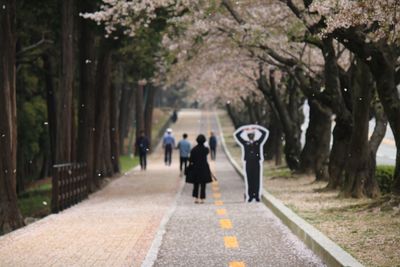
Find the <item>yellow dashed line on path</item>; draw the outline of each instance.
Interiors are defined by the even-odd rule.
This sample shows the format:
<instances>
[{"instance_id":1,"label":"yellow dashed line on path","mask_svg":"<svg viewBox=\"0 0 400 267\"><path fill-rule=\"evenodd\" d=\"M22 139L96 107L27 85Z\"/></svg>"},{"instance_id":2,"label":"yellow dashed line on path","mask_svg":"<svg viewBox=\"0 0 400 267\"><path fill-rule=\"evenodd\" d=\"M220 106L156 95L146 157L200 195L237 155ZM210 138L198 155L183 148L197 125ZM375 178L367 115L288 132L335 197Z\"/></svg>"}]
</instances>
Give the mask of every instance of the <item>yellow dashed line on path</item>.
<instances>
[{"instance_id":1,"label":"yellow dashed line on path","mask_svg":"<svg viewBox=\"0 0 400 267\"><path fill-rule=\"evenodd\" d=\"M229 265L229 267L244 267L246 266L244 262L239 262L233 261L235 262L230 262Z\"/></svg>"},{"instance_id":2,"label":"yellow dashed line on path","mask_svg":"<svg viewBox=\"0 0 400 267\"><path fill-rule=\"evenodd\" d=\"M227 214L227 213L226 209L217 209L216 213L218 213L216 214L222 216Z\"/></svg>"},{"instance_id":3,"label":"yellow dashed line on path","mask_svg":"<svg viewBox=\"0 0 400 267\"><path fill-rule=\"evenodd\" d=\"M224 204L223 201L219 200L218 200L213 203L217 206L222 206Z\"/></svg>"},{"instance_id":4,"label":"yellow dashed line on path","mask_svg":"<svg viewBox=\"0 0 400 267\"><path fill-rule=\"evenodd\" d=\"M224 239L224 243L226 248L238 248L238 242L236 236L225 236Z\"/></svg>"},{"instance_id":5,"label":"yellow dashed line on path","mask_svg":"<svg viewBox=\"0 0 400 267\"><path fill-rule=\"evenodd\" d=\"M214 199L220 199L221 198L221 194L219 193L214 193L213 195Z\"/></svg>"},{"instance_id":6,"label":"yellow dashed line on path","mask_svg":"<svg viewBox=\"0 0 400 267\"><path fill-rule=\"evenodd\" d=\"M220 219L220 224L221 228L226 229L232 229L232 224L231 220L227 219Z\"/></svg>"}]
</instances>

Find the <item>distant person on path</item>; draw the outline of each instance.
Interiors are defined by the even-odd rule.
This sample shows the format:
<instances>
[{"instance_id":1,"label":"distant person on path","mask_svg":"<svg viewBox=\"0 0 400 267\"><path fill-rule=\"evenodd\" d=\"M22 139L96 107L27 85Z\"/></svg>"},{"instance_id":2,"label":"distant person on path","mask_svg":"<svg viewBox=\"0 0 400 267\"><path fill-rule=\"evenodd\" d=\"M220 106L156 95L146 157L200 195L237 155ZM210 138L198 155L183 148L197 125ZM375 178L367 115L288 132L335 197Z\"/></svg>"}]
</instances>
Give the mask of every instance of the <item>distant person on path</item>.
<instances>
[{"instance_id":1,"label":"distant person on path","mask_svg":"<svg viewBox=\"0 0 400 267\"><path fill-rule=\"evenodd\" d=\"M179 141L177 145L177 149L179 149L180 155L180 175L182 176L186 169L189 158L191 148L191 144L190 143L187 139L188 136L185 132L183 135L183 139Z\"/></svg>"},{"instance_id":2,"label":"distant person on path","mask_svg":"<svg viewBox=\"0 0 400 267\"><path fill-rule=\"evenodd\" d=\"M217 141L217 139L213 131L211 131L209 139L209 144L210 150L211 160L215 160L216 158Z\"/></svg>"},{"instance_id":3,"label":"distant person on path","mask_svg":"<svg viewBox=\"0 0 400 267\"><path fill-rule=\"evenodd\" d=\"M172 122L174 123L178 120L178 116L177 111L175 108L171 117Z\"/></svg>"},{"instance_id":4,"label":"distant person on path","mask_svg":"<svg viewBox=\"0 0 400 267\"><path fill-rule=\"evenodd\" d=\"M166 165L170 166L172 161L172 150L175 146L175 140L173 136L172 135L172 129L168 128L165 135L164 134L163 143L163 147L165 151L165 155L164 160Z\"/></svg>"},{"instance_id":5,"label":"distant person on path","mask_svg":"<svg viewBox=\"0 0 400 267\"><path fill-rule=\"evenodd\" d=\"M141 169L144 170L146 170L147 164L147 152L149 151L150 145L148 138L145 135L145 133L142 129L140 132L140 136L136 139L135 146L135 150L136 152L139 156Z\"/></svg>"},{"instance_id":6,"label":"distant person on path","mask_svg":"<svg viewBox=\"0 0 400 267\"><path fill-rule=\"evenodd\" d=\"M207 157L209 153L209 149L203 145L206 141L206 137L200 133L196 139L197 145L192 149L190 153L189 164L188 169L186 175L186 182L193 184L193 190L192 195L195 199L195 203L204 203L204 199L206 198L206 184L212 182L212 176L209 165L207 161ZM200 186L200 192L198 191Z\"/></svg>"},{"instance_id":7,"label":"distant person on path","mask_svg":"<svg viewBox=\"0 0 400 267\"><path fill-rule=\"evenodd\" d=\"M244 167L245 173L245 183L246 189L245 198L247 202L251 202L254 198L258 203L260 200L262 189L263 166L262 163L264 159L263 156L263 146L268 136L268 130L258 125L246 125L237 129L234 134L235 139L237 143L241 146L242 150L242 159Z\"/></svg>"}]
</instances>

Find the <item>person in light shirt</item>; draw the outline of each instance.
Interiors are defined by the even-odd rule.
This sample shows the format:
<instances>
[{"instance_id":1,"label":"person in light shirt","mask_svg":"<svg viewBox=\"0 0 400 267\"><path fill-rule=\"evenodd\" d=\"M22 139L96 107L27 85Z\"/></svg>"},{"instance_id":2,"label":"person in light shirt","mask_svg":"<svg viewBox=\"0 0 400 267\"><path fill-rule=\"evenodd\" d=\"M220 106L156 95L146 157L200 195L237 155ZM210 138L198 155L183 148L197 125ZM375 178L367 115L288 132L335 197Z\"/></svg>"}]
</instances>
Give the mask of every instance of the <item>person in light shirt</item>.
<instances>
[{"instance_id":1,"label":"person in light shirt","mask_svg":"<svg viewBox=\"0 0 400 267\"><path fill-rule=\"evenodd\" d=\"M165 165L170 166L172 162L172 151L175 146L175 139L172 134L172 129L168 128L163 138L163 146L165 153L164 152L164 157Z\"/></svg>"},{"instance_id":2,"label":"person in light shirt","mask_svg":"<svg viewBox=\"0 0 400 267\"><path fill-rule=\"evenodd\" d=\"M182 137L184 138L177 143L177 149L179 149L180 155L180 175L182 176L186 169L189 158L191 147L191 145L189 141L187 140L188 136L185 132Z\"/></svg>"}]
</instances>

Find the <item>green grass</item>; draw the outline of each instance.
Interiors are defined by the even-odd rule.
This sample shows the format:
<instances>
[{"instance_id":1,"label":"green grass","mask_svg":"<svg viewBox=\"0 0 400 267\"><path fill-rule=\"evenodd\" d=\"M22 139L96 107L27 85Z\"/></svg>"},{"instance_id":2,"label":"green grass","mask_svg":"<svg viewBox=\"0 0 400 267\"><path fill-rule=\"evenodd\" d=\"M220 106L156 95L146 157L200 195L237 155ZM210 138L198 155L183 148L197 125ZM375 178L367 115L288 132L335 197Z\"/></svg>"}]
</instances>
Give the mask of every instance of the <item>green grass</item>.
<instances>
[{"instance_id":1,"label":"green grass","mask_svg":"<svg viewBox=\"0 0 400 267\"><path fill-rule=\"evenodd\" d=\"M52 188L51 181L47 182L49 183L42 184L35 187L30 188L25 192L20 195L18 201L18 205L20 209L23 216L26 217L43 217L51 213L51 192Z\"/></svg>"},{"instance_id":2,"label":"green grass","mask_svg":"<svg viewBox=\"0 0 400 267\"><path fill-rule=\"evenodd\" d=\"M139 163L139 158L137 157L132 158L128 155L122 155L124 156L120 156L120 163L121 173L124 173L132 169L138 165Z\"/></svg>"}]
</instances>

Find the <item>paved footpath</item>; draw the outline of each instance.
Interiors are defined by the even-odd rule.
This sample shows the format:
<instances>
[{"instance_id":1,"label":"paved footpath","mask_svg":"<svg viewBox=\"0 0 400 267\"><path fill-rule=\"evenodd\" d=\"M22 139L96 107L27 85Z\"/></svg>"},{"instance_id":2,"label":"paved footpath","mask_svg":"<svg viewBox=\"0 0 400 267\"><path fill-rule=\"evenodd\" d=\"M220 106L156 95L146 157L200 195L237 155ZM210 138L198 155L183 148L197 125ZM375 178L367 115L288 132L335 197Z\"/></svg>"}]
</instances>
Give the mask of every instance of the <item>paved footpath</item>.
<instances>
[{"instance_id":1,"label":"paved footpath","mask_svg":"<svg viewBox=\"0 0 400 267\"><path fill-rule=\"evenodd\" d=\"M85 201L58 214L51 215L37 222L4 236L0 237L0 266L175 266L228 266L232 267L251 266L324 266L316 256L309 250L261 203L243 203L243 182L233 169L221 151L217 154L217 160L210 165L218 177L219 182L207 187L207 200L205 204L194 204L191 195L192 185L185 185L182 191L183 179L179 177L178 164L178 155L175 150L172 166L164 166L162 151L158 150L150 158L147 172L136 170L113 181L102 190L92 195ZM179 113L179 120L173 127L175 137L179 140L184 129L189 135L189 139L193 142L199 132L206 133L212 129L218 132L213 114L194 110L186 110Z\"/></svg>"}]
</instances>

